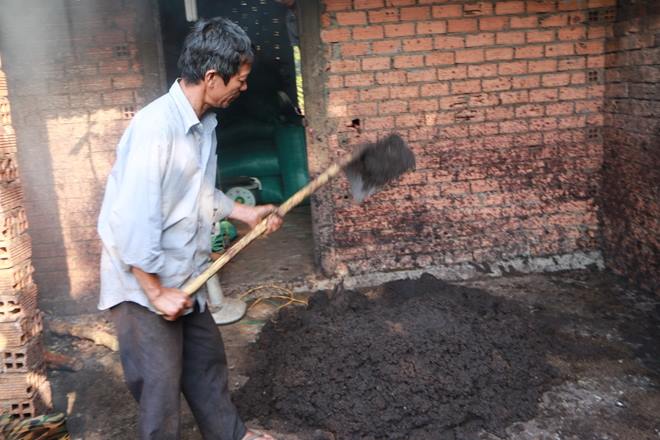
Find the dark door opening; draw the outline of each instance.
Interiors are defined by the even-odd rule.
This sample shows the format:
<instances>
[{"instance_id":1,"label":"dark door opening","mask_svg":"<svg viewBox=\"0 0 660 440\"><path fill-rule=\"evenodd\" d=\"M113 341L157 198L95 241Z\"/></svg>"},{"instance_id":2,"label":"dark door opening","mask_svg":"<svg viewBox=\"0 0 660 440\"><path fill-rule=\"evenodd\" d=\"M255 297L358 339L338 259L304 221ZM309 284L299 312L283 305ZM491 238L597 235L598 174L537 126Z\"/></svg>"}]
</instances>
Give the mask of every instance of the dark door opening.
<instances>
[{"instance_id":1,"label":"dark door opening","mask_svg":"<svg viewBox=\"0 0 660 440\"><path fill-rule=\"evenodd\" d=\"M255 61L248 79L248 89L228 109L218 110L218 187L235 200L250 204L281 203L306 184L309 179L302 111L303 102L295 17L293 11L275 0L196 0L198 18L223 16L239 24L250 35L255 51ZM236 292L255 285L271 282L294 283L312 276L314 272L310 206L300 206L287 215L283 229L263 240L258 240L236 257L220 274L225 293ZM186 19L185 0L159 0L164 60L168 83L172 84L178 76L177 60L185 37L191 24ZM213 241L215 251L222 252L223 247L229 246L231 237L247 232L243 226L222 222Z\"/></svg>"}]
</instances>

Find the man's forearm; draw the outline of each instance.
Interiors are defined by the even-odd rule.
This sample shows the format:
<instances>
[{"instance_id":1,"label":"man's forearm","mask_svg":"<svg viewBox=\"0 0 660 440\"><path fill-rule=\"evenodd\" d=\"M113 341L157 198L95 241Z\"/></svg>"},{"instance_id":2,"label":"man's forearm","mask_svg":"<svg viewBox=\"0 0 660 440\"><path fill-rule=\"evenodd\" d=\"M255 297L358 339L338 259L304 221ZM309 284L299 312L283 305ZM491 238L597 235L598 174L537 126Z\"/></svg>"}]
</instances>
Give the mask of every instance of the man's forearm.
<instances>
[{"instance_id":1,"label":"man's forearm","mask_svg":"<svg viewBox=\"0 0 660 440\"><path fill-rule=\"evenodd\" d=\"M137 267L131 267L131 271L135 277L138 283L147 296L149 300L153 303L156 298L160 296L162 287L159 279L158 275L145 272Z\"/></svg>"}]
</instances>

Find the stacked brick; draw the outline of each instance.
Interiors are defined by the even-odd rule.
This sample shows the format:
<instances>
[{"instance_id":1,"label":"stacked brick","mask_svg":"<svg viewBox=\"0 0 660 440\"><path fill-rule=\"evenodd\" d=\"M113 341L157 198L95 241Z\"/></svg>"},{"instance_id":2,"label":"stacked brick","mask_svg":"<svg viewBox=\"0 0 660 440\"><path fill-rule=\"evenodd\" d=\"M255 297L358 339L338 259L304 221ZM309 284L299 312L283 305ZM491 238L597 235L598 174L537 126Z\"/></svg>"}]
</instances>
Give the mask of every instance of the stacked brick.
<instances>
[{"instance_id":1,"label":"stacked brick","mask_svg":"<svg viewBox=\"0 0 660 440\"><path fill-rule=\"evenodd\" d=\"M153 33L157 11L148 0L134 1L85 0L71 3L16 0L5 0L0 18L0 50L3 54L10 88L14 127L18 135L21 176L25 193L25 208L30 220L36 283L41 289L40 305L43 309L57 313L94 312L97 300L100 247L96 227L99 206L107 175L114 160L117 142L135 112L145 103L166 90L158 66L157 49L160 36ZM30 38L24 37L27 28L32 29Z\"/></svg>"},{"instance_id":2,"label":"stacked brick","mask_svg":"<svg viewBox=\"0 0 660 440\"><path fill-rule=\"evenodd\" d=\"M611 30L615 0L528 0L471 2L455 0L325 0L321 34L327 70L325 110L329 121L325 127L315 127L326 136L336 155L352 145L396 130L408 139L418 158L418 170L361 207L353 205L339 187L333 200L334 219L321 247L333 250L329 269L360 273L376 269L411 269L473 262L488 270L488 264L518 258L599 253L597 199L602 153L604 39Z\"/></svg>"},{"instance_id":3,"label":"stacked brick","mask_svg":"<svg viewBox=\"0 0 660 440\"><path fill-rule=\"evenodd\" d=\"M606 47L606 85L602 206L604 252L607 264L616 272L627 276L641 286L660 292L660 53L660 6L656 0L639 1L621 0L613 36L608 39Z\"/></svg>"},{"instance_id":4,"label":"stacked brick","mask_svg":"<svg viewBox=\"0 0 660 440\"><path fill-rule=\"evenodd\" d=\"M46 378L41 340L42 324L42 315L37 306L37 289L32 280L31 244L27 229L28 224L23 206L23 195L18 173L16 157L16 141L11 121L6 78L0 61L0 414L9 413L12 417L23 418L32 417L51 405L50 385Z\"/></svg>"}]
</instances>

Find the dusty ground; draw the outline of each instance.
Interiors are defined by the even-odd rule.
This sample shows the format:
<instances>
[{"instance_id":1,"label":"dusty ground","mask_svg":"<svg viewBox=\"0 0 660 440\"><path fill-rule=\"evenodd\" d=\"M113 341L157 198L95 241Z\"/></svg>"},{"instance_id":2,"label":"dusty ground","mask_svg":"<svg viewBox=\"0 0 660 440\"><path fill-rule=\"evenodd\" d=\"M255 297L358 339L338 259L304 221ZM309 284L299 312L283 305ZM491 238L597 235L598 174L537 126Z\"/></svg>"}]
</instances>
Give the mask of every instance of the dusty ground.
<instances>
[{"instance_id":1,"label":"dusty ground","mask_svg":"<svg viewBox=\"0 0 660 440\"><path fill-rule=\"evenodd\" d=\"M557 370L559 380L551 382L524 419L511 422L496 433L481 431L476 438L491 440L574 439L643 440L660 439L660 310L660 298L636 291L615 277L601 272L580 271L556 274L516 276L461 283L513 301L532 316L539 313L554 326L557 342L571 346L571 350L546 353L545 362ZM49 349L82 360L83 368L76 372L57 370L49 372L57 410L69 412L69 428L75 439L135 438L135 405L123 385L117 353L84 339L54 335L51 331L46 338ZM247 381L245 374L253 361L248 352L273 307L263 305L252 311L252 316L235 325L222 328L231 368L231 386L234 390ZM290 440L332 438L324 429L300 428L293 432L285 432L286 425L276 425L281 438ZM199 439L190 414L183 415L185 439ZM500 403L496 394L489 403L495 407Z\"/></svg>"}]
</instances>

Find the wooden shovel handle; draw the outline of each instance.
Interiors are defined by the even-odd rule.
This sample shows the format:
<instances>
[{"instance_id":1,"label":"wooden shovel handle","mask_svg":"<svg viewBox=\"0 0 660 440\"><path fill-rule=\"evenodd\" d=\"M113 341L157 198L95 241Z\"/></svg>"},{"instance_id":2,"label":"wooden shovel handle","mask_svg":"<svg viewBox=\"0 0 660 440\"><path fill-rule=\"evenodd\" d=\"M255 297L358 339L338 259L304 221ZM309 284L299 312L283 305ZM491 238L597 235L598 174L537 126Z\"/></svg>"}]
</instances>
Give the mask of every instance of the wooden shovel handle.
<instances>
[{"instance_id":1,"label":"wooden shovel handle","mask_svg":"<svg viewBox=\"0 0 660 440\"><path fill-rule=\"evenodd\" d=\"M216 273L251 242L263 234L267 228L268 218L265 218L254 228L250 232L240 239L216 260L201 274L184 285L182 290L190 295L197 291L206 281ZM301 203L304 199L312 194L340 172L342 168L354 160L360 153L360 151L348 156L341 161L332 165L325 171L309 183L294 194L279 206L273 215L284 216L294 207Z\"/></svg>"}]
</instances>

